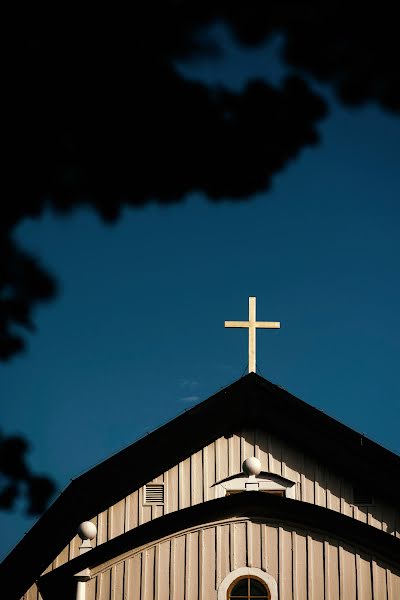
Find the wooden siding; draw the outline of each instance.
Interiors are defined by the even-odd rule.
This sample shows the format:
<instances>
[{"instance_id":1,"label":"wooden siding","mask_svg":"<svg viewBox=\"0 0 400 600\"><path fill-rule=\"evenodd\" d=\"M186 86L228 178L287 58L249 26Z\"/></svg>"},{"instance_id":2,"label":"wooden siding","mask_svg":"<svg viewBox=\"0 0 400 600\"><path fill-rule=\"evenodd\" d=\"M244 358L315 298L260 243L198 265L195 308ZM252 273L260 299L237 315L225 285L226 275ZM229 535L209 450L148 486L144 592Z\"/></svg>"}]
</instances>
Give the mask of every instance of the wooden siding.
<instances>
[{"instance_id":1,"label":"wooden siding","mask_svg":"<svg viewBox=\"0 0 400 600\"><path fill-rule=\"evenodd\" d=\"M240 431L228 437L221 437L193 454L148 483L165 483L165 506L144 505L144 486L132 492L124 498L91 519L97 526L98 531L96 539L92 541L93 546L103 543L146 522L168 513L219 497L221 493L221 487L214 485L223 478L240 473L243 460L254 455L261 460L263 470L285 477L296 482L296 499L315 504L340 512L400 538L400 511L375 497L375 505L368 507L357 507L352 505L352 483L339 475L328 470L314 457L310 456L262 430ZM76 535L55 559L48 569L53 569L76 557L79 553L80 540ZM35 584L24 596L24 600L41 600Z\"/></svg>"},{"instance_id":2,"label":"wooden siding","mask_svg":"<svg viewBox=\"0 0 400 600\"><path fill-rule=\"evenodd\" d=\"M277 582L279 600L398 600L400 596L400 574L354 547L341 545L335 538L322 539L316 532L241 519L190 530L137 550L105 564L92 571L92 579L88 582L86 600L217 600L217 590L223 580L231 571L241 567L256 567L269 573Z\"/></svg>"},{"instance_id":3,"label":"wooden siding","mask_svg":"<svg viewBox=\"0 0 400 600\"><path fill-rule=\"evenodd\" d=\"M95 544L101 543L157 517L222 495L221 489L214 484L224 478L239 473L243 460L253 455L261 460L263 470L285 477L296 482L296 499L328 508L354 518L400 538L400 512L383 501L375 498L375 505L367 507L358 507L352 505L352 487L351 482L328 470L315 459L262 431L245 431L227 438L222 437L187 458L149 483L165 483L165 506L144 506L144 487L135 491L93 519L101 523ZM77 555L79 541L77 536L69 546L68 553L71 558ZM67 557L67 548L62 553Z\"/></svg>"}]
</instances>

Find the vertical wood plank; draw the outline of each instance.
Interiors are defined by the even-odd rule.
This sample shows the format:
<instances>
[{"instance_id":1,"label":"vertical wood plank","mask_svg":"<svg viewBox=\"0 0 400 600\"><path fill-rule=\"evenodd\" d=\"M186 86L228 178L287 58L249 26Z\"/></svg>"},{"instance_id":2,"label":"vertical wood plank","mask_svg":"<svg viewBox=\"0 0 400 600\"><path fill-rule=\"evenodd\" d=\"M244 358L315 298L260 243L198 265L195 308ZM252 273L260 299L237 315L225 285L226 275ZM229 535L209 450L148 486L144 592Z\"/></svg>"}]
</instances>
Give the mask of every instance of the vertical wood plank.
<instances>
[{"instance_id":1,"label":"vertical wood plank","mask_svg":"<svg viewBox=\"0 0 400 600\"><path fill-rule=\"evenodd\" d=\"M125 505L125 531L129 531L134 528L138 526L139 520L139 492L137 491L129 495L126 500Z\"/></svg>"},{"instance_id":2,"label":"vertical wood plank","mask_svg":"<svg viewBox=\"0 0 400 600\"><path fill-rule=\"evenodd\" d=\"M275 527L266 524L267 553L267 571L278 581L279 576L278 561L278 529Z\"/></svg>"},{"instance_id":3,"label":"vertical wood plank","mask_svg":"<svg viewBox=\"0 0 400 600\"><path fill-rule=\"evenodd\" d=\"M237 434L233 434L228 440L229 446L229 475L234 475L239 474L242 470L242 466L240 460L240 438Z\"/></svg>"},{"instance_id":4,"label":"vertical wood plank","mask_svg":"<svg viewBox=\"0 0 400 600\"><path fill-rule=\"evenodd\" d=\"M202 450L192 455L191 460L191 480L192 484L191 486L192 492L191 505L194 505L203 502L203 475L202 454Z\"/></svg>"},{"instance_id":5,"label":"vertical wood plank","mask_svg":"<svg viewBox=\"0 0 400 600\"><path fill-rule=\"evenodd\" d=\"M295 531L292 531L292 539L293 557L292 580L293 596L293 600L299 600L298 582L299 576L298 562L297 535Z\"/></svg>"},{"instance_id":6,"label":"vertical wood plank","mask_svg":"<svg viewBox=\"0 0 400 600\"><path fill-rule=\"evenodd\" d=\"M217 475L218 473L217 480L218 481L227 477L229 473L228 460L228 440L224 437L220 437L216 442L217 454L216 459L218 462L216 465Z\"/></svg>"},{"instance_id":7,"label":"vertical wood plank","mask_svg":"<svg viewBox=\"0 0 400 600\"><path fill-rule=\"evenodd\" d=\"M294 572L293 581L293 597L297 600L307 600L307 538L305 533L297 531L299 532L294 533L294 541L293 568Z\"/></svg>"},{"instance_id":8,"label":"vertical wood plank","mask_svg":"<svg viewBox=\"0 0 400 600\"><path fill-rule=\"evenodd\" d=\"M324 539L323 546L323 564L324 586L324 596L325 600L335 600L331 596L330 590L329 579L329 570L328 566L329 564L330 546L328 541Z\"/></svg>"},{"instance_id":9,"label":"vertical wood plank","mask_svg":"<svg viewBox=\"0 0 400 600\"><path fill-rule=\"evenodd\" d=\"M86 596L85 600L96 600L96 588L97 578L94 578L86 582Z\"/></svg>"},{"instance_id":10,"label":"vertical wood plank","mask_svg":"<svg viewBox=\"0 0 400 600\"><path fill-rule=\"evenodd\" d=\"M191 504L191 492L192 488L191 473L191 458L189 457L180 463L180 482L179 486L180 494L180 508L188 508Z\"/></svg>"},{"instance_id":11,"label":"vertical wood plank","mask_svg":"<svg viewBox=\"0 0 400 600\"><path fill-rule=\"evenodd\" d=\"M217 559L219 567L219 571L217 579L218 586L230 571L230 538L229 525L218 525L219 533L217 540Z\"/></svg>"},{"instance_id":12,"label":"vertical wood plank","mask_svg":"<svg viewBox=\"0 0 400 600\"><path fill-rule=\"evenodd\" d=\"M134 600L134 587L133 589L134 584L133 561L132 557L131 559L127 559L125 566L124 585L124 600ZM140 597L139 595L135 597Z\"/></svg>"},{"instance_id":13,"label":"vertical wood plank","mask_svg":"<svg viewBox=\"0 0 400 600\"><path fill-rule=\"evenodd\" d=\"M109 568L108 570L99 574L98 579L98 587L97 600L110 600L110 593L111 575L111 571Z\"/></svg>"},{"instance_id":14,"label":"vertical wood plank","mask_svg":"<svg viewBox=\"0 0 400 600\"><path fill-rule=\"evenodd\" d=\"M184 535L175 538L174 559L174 594L172 597L173 600L181 600L184 598L185 584L185 566L186 552L185 545L186 539Z\"/></svg>"},{"instance_id":15,"label":"vertical wood plank","mask_svg":"<svg viewBox=\"0 0 400 600\"><path fill-rule=\"evenodd\" d=\"M267 548L267 533L266 526L263 522L260 527L261 541L261 567L264 571L268 571Z\"/></svg>"},{"instance_id":16,"label":"vertical wood plank","mask_svg":"<svg viewBox=\"0 0 400 600\"><path fill-rule=\"evenodd\" d=\"M326 507L326 480L325 467L317 462L315 470L315 504L321 506Z\"/></svg>"},{"instance_id":17,"label":"vertical wood plank","mask_svg":"<svg viewBox=\"0 0 400 600\"><path fill-rule=\"evenodd\" d=\"M203 600L211 600L215 598L215 528L208 528L203 531L203 555L202 559L203 571L202 586Z\"/></svg>"},{"instance_id":18,"label":"vertical wood plank","mask_svg":"<svg viewBox=\"0 0 400 600\"><path fill-rule=\"evenodd\" d=\"M217 463L216 446L215 441L207 447L207 462L206 469L208 485L207 494L208 492L208 499L213 499L217 497L217 489L215 485L214 485L217 480L217 474L216 467Z\"/></svg>"},{"instance_id":19,"label":"vertical wood plank","mask_svg":"<svg viewBox=\"0 0 400 600\"><path fill-rule=\"evenodd\" d=\"M308 534L306 539L307 543L307 578L308 600L320 600L315 597L314 589L314 567L313 546L313 542L311 537Z\"/></svg>"},{"instance_id":20,"label":"vertical wood plank","mask_svg":"<svg viewBox=\"0 0 400 600\"><path fill-rule=\"evenodd\" d=\"M387 592L387 596L388 600L391 600L392 594L391 575L391 571L388 569L386 569L386 576Z\"/></svg>"},{"instance_id":21,"label":"vertical wood plank","mask_svg":"<svg viewBox=\"0 0 400 600\"><path fill-rule=\"evenodd\" d=\"M247 564L248 567L252 567L254 566L253 557L253 542L252 529L252 525L250 521L246 521L245 526L245 533L246 537L245 544L246 544Z\"/></svg>"},{"instance_id":22,"label":"vertical wood plank","mask_svg":"<svg viewBox=\"0 0 400 600\"><path fill-rule=\"evenodd\" d=\"M230 523L229 527L230 529L230 570L233 571L237 568L236 560L235 547L236 546L235 533L234 523Z\"/></svg>"},{"instance_id":23,"label":"vertical wood plank","mask_svg":"<svg viewBox=\"0 0 400 600\"><path fill-rule=\"evenodd\" d=\"M296 491L296 498L300 498L299 488L300 486L300 474L302 457L298 451L287 443L282 446L282 459L285 466L284 471L284 476L296 483L295 487Z\"/></svg>"},{"instance_id":24,"label":"vertical wood plank","mask_svg":"<svg viewBox=\"0 0 400 600\"><path fill-rule=\"evenodd\" d=\"M215 531L216 537L216 553L215 576L215 584L216 588L217 588L222 579L221 572L222 574L222 553L221 549L222 541L222 530L221 526L217 526Z\"/></svg>"},{"instance_id":25,"label":"vertical wood plank","mask_svg":"<svg viewBox=\"0 0 400 600\"><path fill-rule=\"evenodd\" d=\"M356 589L357 599L363 598L362 597L362 588L361 567L360 557L358 553L356 553L355 556L355 561L356 583Z\"/></svg>"},{"instance_id":26,"label":"vertical wood plank","mask_svg":"<svg viewBox=\"0 0 400 600\"><path fill-rule=\"evenodd\" d=\"M327 508L335 511L340 512L340 480L338 476L334 474L329 472L327 475L327 489L328 487L327 496Z\"/></svg>"},{"instance_id":27,"label":"vertical wood plank","mask_svg":"<svg viewBox=\"0 0 400 600\"><path fill-rule=\"evenodd\" d=\"M391 600L397 600L400 596L400 572L392 572L391 575L391 592L392 596L388 599Z\"/></svg>"},{"instance_id":28,"label":"vertical wood plank","mask_svg":"<svg viewBox=\"0 0 400 600\"><path fill-rule=\"evenodd\" d=\"M260 455L260 449L259 440L258 431L256 428L254 431L254 457L258 458L261 462ZM264 469L262 464L262 470L265 470L265 467Z\"/></svg>"},{"instance_id":29,"label":"vertical wood plank","mask_svg":"<svg viewBox=\"0 0 400 600\"><path fill-rule=\"evenodd\" d=\"M112 539L120 535L124 532L125 508L125 499L123 499L112 506L111 506L109 510L108 527L108 540Z\"/></svg>"},{"instance_id":30,"label":"vertical wood plank","mask_svg":"<svg viewBox=\"0 0 400 600\"><path fill-rule=\"evenodd\" d=\"M258 450L258 454L257 458L261 461L262 470L268 472L270 471L269 460L269 455L268 436L267 432L257 428L256 435L256 442Z\"/></svg>"},{"instance_id":31,"label":"vertical wood plank","mask_svg":"<svg viewBox=\"0 0 400 600\"><path fill-rule=\"evenodd\" d=\"M379 563L374 560L372 562L373 590L373 600L387 600L386 574L385 568Z\"/></svg>"},{"instance_id":32,"label":"vertical wood plank","mask_svg":"<svg viewBox=\"0 0 400 600\"><path fill-rule=\"evenodd\" d=\"M199 583L199 600L205 600L204 585L204 579L205 575L204 568L204 531L200 529L198 540L198 561Z\"/></svg>"},{"instance_id":33,"label":"vertical wood plank","mask_svg":"<svg viewBox=\"0 0 400 600\"><path fill-rule=\"evenodd\" d=\"M312 585L314 598L323 600L325 591L324 563L324 545L323 540L314 536L312 543L313 567L313 583Z\"/></svg>"},{"instance_id":34,"label":"vertical wood plank","mask_svg":"<svg viewBox=\"0 0 400 600\"><path fill-rule=\"evenodd\" d=\"M261 548L261 525L258 523L253 523L249 521L250 526L252 535L251 534L252 552L252 566L262 569Z\"/></svg>"},{"instance_id":35,"label":"vertical wood plank","mask_svg":"<svg viewBox=\"0 0 400 600\"><path fill-rule=\"evenodd\" d=\"M199 562L198 551L199 545L198 536L199 536L198 532L193 532L188 535L186 542L187 551L189 560L187 560L186 587L186 594L185 598L188 600L198 600L199 578L198 566Z\"/></svg>"},{"instance_id":36,"label":"vertical wood plank","mask_svg":"<svg viewBox=\"0 0 400 600\"><path fill-rule=\"evenodd\" d=\"M275 436L271 434L270 437L270 471L275 474L282 475L282 445L280 440Z\"/></svg>"},{"instance_id":37,"label":"vertical wood plank","mask_svg":"<svg viewBox=\"0 0 400 600\"><path fill-rule=\"evenodd\" d=\"M127 592L127 600L139 600L141 593L141 559L142 561L141 552L128 560L127 571L127 584L126 588Z\"/></svg>"},{"instance_id":38,"label":"vertical wood plank","mask_svg":"<svg viewBox=\"0 0 400 600\"><path fill-rule=\"evenodd\" d=\"M389 506L387 503L383 503L382 508L382 530L394 536L395 532L395 524L396 520L394 507Z\"/></svg>"},{"instance_id":39,"label":"vertical wood plank","mask_svg":"<svg viewBox=\"0 0 400 600\"><path fill-rule=\"evenodd\" d=\"M367 512L368 516L366 520L366 522L370 525L379 529L382 529L382 508L380 504L377 504L374 506L369 507Z\"/></svg>"},{"instance_id":40,"label":"vertical wood plank","mask_svg":"<svg viewBox=\"0 0 400 600\"><path fill-rule=\"evenodd\" d=\"M302 487L303 501L315 504L315 489L314 485L315 477L315 461L308 456L309 455L304 455L304 461L303 465L304 471L304 479Z\"/></svg>"},{"instance_id":41,"label":"vertical wood plank","mask_svg":"<svg viewBox=\"0 0 400 600\"><path fill-rule=\"evenodd\" d=\"M178 498L179 481L178 470L178 466L174 466L174 467L170 469L166 475L166 513L170 513L178 510L179 505Z\"/></svg>"},{"instance_id":42,"label":"vertical wood plank","mask_svg":"<svg viewBox=\"0 0 400 600\"><path fill-rule=\"evenodd\" d=\"M79 555L79 547L82 543L78 535L75 535L73 539L71 540L69 550L69 560L71 560ZM105 517L105 524L107 527L107 517ZM105 537L107 537L107 533L105 533ZM97 534L97 539L99 539L99 537Z\"/></svg>"},{"instance_id":43,"label":"vertical wood plank","mask_svg":"<svg viewBox=\"0 0 400 600\"><path fill-rule=\"evenodd\" d=\"M170 584L170 599L174 599L176 596L176 572L175 568L176 560L176 539L172 537L171 541L170 552L170 578L169 576Z\"/></svg>"},{"instance_id":44,"label":"vertical wood plank","mask_svg":"<svg viewBox=\"0 0 400 600\"><path fill-rule=\"evenodd\" d=\"M325 569L328 573L329 589L329 600L335 600L341 598L340 594L339 575L339 554L337 542L329 539L329 551L326 557Z\"/></svg>"},{"instance_id":45,"label":"vertical wood plank","mask_svg":"<svg viewBox=\"0 0 400 600\"><path fill-rule=\"evenodd\" d=\"M278 527L278 569L279 577L278 582L279 598L284 598L284 563L283 540L283 532L282 527Z\"/></svg>"},{"instance_id":46,"label":"vertical wood plank","mask_svg":"<svg viewBox=\"0 0 400 600\"><path fill-rule=\"evenodd\" d=\"M343 548L340 546L338 546L338 562L339 570L338 568L339 578L339 594L340 600L344 600L345 596L345 588L344 569L344 565Z\"/></svg>"},{"instance_id":47,"label":"vertical wood plank","mask_svg":"<svg viewBox=\"0 0 400 600\"><path fill-rule=\"evenodd\" d=\"M370 558L362 554L357 556L356 564L357 570L357 600L373 600L372 584L371 573L371 562Z\"/></svg>"},{"instance_id":48,"label":"vertical wood plank","mask_svg":"<svg viewBox=\"0 0 400 600\"><path fill-rule=\"evenodd\" d=\"M156 600L169 600L170 596L170 541L167 541L159 544L159 549L157 557L157 576L158 574L157 591Z\"/></svg>"},{"instance_id":49,"label":"vertical wood plank","mask_svg":"<svg viewBox=\"0 0 400 600\"><path fill-rule=\"evenodd\" d=\"M184 546L185 553L184 584L184 599L189 598L190 580L192 575L191 570L192 572L191 563L191 534L189 531L184 537L185 541Z\"/></svg>"},{"instance_id":50,"label":"vertical wood plank","mask_svg":"<svg viewBox=\"0 0 400 600\"><path fill-rule=\"evenodd\" d=\"M292 572L292 538L291 531L283 527L279 527L279 583L280 597L283 600L292 600L293 596L292 581L293 581Z\"/></svg>"},{"instance_id":51,"label":"vertical wood plank","mask_svg":"<svg viewBox=\"0 0 400 600\"><path fill-rule=\"evenodd\" d=\"M121 562L112 567L111 572L111 600L122 600L124 592L124 569L125 563Z\"/></svg>"},{"instance_id":52,"label":"vertical wood plank","mask_svg":"<svg viewBox=\"0 0 400 600\"><path fill-rule=\"evenodd\" d=\"M161 544L157 544L154 549L154 600L159 600L160 596L160 587L162 587L161 578L160 552L161 548ZM169 556L168 558L168 564L169 562Z\"/></svg>"},{"instance_id":53,"label":"vertical wood plank","mask_svg":"<svg viewBox=\"0 0 400 600\"><path fill-rule=\"evenodd\" d=\"M341 479L341 513L351 517L353 517L352 496L352 491L351 486L347 480Z\"/></svg>"},{"instance_id":54,"label":"vertical wood plank","mask_svg":"<svg viewBox=\"0 0 400 600\"><path fill-rule=\"evenodd\" d=\"M255 431L253 430L245 429L242 433L243 438L244 442L243 448L244 456L243 460L244 460L249 457L255 456Z\"/></svg>"},{"instance_id":55,"label":"vertical wood plank","mask_svg":"<svg viewBox=\"0 0 400 600\"><path fill-rule=\"evenodd\" d=\"M351 549L347 548L342 548L343 563L343 578L344 584L343 589L344 593L343 596L343 600L353 600L356 596L356 573L355 554Z\"/></svg>"},{"instance_id":56,"label":"vertical wood plank","mask_svg":"<svg viewBox=\"0 0 400 600\"><path fill-rule=\"evenodd\" d=\"M151 519L153 520L162 516L163 516L164 512L164 506L162 505L154 505L150 508L152 509L151 515Z\"/></svg>"},{"instance_id":57,"label":"vertical wood plank","mask_svg":"<svg viewBox=\"0 0 400 600\"><path fill-rule=\"evenodd\" d=\"M238 522L240 523L235 523L233 527L234 531L234 563L236 566L236 568L243 567L247 566L246 529L246 522Z\"/></svg>"},{"instance_id":58,"label":"vertical wood plank","mask_svg":"<svg viewBox=\"0 0 400 600\"><path fill-rule=\"evenodd\" d=\"M156 548L152 547L142 552L142 594L143 600L154 600L154 575L155 553L155 549Z\"/></svg>"},{"instance_id":59,"label":"vertical wood plank","mask_svg":"<svg viewBox=\"0 0 400 600\"><path fill-rule=\"evenodd\" d=\"M181 461L178 465L178 510L182 509L185 506L183 505L184 501L183 499L184 497L184 489L183 491L184 483L183 464Z\"/></svg>"},{"instance_id":60,"label":"vertical wood plank","mask_svg":"<svg viewBox=\"0 0 400 600\"><path fill-rule=\"evenodd\" d=\"M360 521L364 523L368 523L368 513L369 511L367 507L358 507L354 506L353 509L353 515L355 519Z\"/></svg>"},{"instance_id":61,"label":"vertical wood plank","mask_svg":"<svg viewBox=\"0 0 400 600\"><path fill-rule=\"evenodd\" d=\"M204 501L208 501L210 496L209 491L210 484L209 481L208 450L207 446L202 449L202 457L203 479L203 497Z\"/></svg>"}]
</instances>

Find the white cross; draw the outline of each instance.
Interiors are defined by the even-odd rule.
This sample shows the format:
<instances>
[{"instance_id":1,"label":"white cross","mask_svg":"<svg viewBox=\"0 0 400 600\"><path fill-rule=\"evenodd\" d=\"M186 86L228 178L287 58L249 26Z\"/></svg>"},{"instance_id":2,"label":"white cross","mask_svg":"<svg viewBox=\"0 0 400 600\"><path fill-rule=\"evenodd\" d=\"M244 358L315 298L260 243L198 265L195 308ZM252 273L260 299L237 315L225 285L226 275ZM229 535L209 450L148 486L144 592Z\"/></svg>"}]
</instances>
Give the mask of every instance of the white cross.
<instances>
[{"instance_id":1,"label":"white cross","mask_svg":"<svg viewBox=\"0 0 400 600\"><path fill-rule=\"evenodd\" d=\"M276 329L280 328L280 322L256 322L256 297L249 297L249 321L225 321L225 328L248 328L249 332L249 361L248 359L249 372L256 372L256 328L261 328Z\"/></svg>"}]
</instances>

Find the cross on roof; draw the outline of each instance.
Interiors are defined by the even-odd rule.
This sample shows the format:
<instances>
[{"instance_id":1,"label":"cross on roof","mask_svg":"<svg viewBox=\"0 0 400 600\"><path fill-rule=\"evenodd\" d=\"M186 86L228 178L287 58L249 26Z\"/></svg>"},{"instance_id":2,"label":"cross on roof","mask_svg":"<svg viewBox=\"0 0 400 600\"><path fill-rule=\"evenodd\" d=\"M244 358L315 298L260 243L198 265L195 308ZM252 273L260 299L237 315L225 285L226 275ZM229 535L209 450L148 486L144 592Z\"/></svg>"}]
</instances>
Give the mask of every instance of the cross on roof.
<instances>
[{"instance_id":1,"label":"cross on roof","mask_svg":"<svg viewBox=\"0 0 400 600\"><path fill-rule=\"evenodd\" d=\"M249 353L248 362L249 372L256 372L256 329L261 328L276 329L280 328L280 322L260 322L256 321L256 297L249 297L249 321L225 321L225 328L248 328L249 332Z\"/></svg>"}]
</instances>

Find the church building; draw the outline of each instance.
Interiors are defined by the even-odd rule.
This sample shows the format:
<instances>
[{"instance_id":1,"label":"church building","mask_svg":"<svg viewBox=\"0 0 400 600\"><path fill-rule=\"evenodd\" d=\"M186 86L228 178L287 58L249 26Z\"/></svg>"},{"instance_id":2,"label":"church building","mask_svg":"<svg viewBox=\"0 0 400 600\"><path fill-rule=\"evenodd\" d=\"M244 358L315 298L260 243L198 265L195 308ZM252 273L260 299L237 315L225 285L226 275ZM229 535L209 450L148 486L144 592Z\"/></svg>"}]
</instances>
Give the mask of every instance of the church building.
<instances>
[{"instance_id":1,"label":"church building","mask_svg":"<svg viewBox=\"0 0 400 600\"><path fill-rule=\"evenodd\" d=\"M255 319L255 305L248 322L229 322L225 325L250 328L249 374L75 479L4 561L1 570L1 599L10 600L263 600L400 600L400 457L304 402L255 373L255 346L250 329L261 326Z\"/></svg>"}]
</instances>

